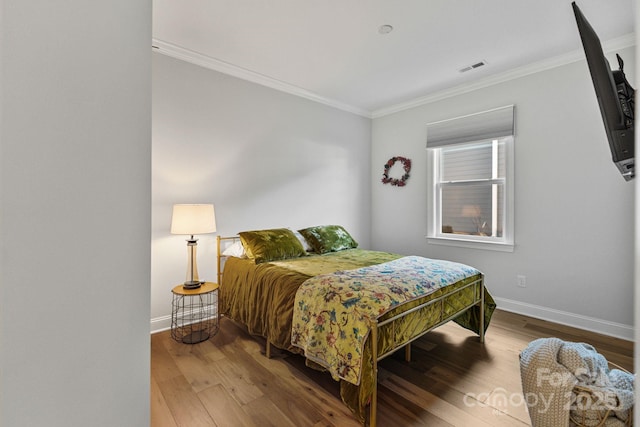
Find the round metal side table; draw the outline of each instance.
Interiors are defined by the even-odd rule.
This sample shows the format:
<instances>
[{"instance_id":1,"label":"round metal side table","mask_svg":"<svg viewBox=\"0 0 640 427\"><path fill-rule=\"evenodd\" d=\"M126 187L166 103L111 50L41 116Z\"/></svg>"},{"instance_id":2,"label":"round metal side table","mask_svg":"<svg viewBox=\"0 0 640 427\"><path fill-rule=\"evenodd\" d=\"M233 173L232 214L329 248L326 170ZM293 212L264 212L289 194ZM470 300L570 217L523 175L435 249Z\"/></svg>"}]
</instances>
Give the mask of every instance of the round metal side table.
<instances>
[{"instance_id":1,"label":"round metal side table","mask_svg":"<svg viewBox=\"0 0 640 427\"><path fill-rule=\"evenodd\" d=\"M206 282L201 287L194 289L186 289L181 285L175 286L172 290L173 295L172 308L171 333L172 338L179 342L187 344L194 344L205 341L212 337L218 332L219 326L218 297L218 283Z\"/></svg>"}]
</instances>

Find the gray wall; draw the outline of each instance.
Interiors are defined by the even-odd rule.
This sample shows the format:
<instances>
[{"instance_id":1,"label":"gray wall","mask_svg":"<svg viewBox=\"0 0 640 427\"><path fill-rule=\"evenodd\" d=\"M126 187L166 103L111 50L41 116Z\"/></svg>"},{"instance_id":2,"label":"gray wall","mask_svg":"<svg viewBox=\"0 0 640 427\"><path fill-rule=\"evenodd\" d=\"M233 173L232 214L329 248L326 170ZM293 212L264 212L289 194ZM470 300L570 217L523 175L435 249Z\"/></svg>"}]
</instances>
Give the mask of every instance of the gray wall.
<instances>
[{"instance_id":1,"label":"gray wall","mask_svg":"<svg viewBox=\"0 0 640 427\"><path fill-rule=\"evenodd\" d=\"M277 227L299 228L322 224L343 224L363 247L369 247L370 220L371 166L370 154L371 120L292 95L271 89L160 54L153 54L153 174L151 328L155 330L168 328L171 308L171 288L185 280L187 258L185 236L170 235L171 206L175 203L214 203L219 235L233 235L242 230ZM198 236L198 265L201 280L216 281L215 234Z\"/></svg>"},{"instance_id":2,"label":"gray wall","mask_svg":"<svg viewBox=\"0 0 640 427\"><path fill-rule=\"evenodd\" d=\"M151 139L150 63L151 1L114 0L109 2L0 0L1 93L0 98L0 251L0 424L4 427L41 426L149 426L149 306Z\"/></svg>"},{"instance_id":3,"label":"gray wall","mask_svg":"<svg viewBox=\"0 0 640 427\"><path fill-rule=\"evenodd\" d=\"M625 182L612 162L589 73L585 61L579 61L375 119L373 123L372 170L372 244L373 248L455 260L476 266L485 273L487 286L503 308L633 339L634 205L635 182ZM481 111L510 104L516 105L515 166L515 251L508 253L426 244L427 206L425 184L428 171L425 148L427 123ZM382 167L389 158L400 154L413 160L412 176L404 189L381 185ZM633 47L619 51L625 60L627 76L635 87L635 56ZM516 287L516 275L526 275L527 288Z\"/></svg>"}]
</instances>

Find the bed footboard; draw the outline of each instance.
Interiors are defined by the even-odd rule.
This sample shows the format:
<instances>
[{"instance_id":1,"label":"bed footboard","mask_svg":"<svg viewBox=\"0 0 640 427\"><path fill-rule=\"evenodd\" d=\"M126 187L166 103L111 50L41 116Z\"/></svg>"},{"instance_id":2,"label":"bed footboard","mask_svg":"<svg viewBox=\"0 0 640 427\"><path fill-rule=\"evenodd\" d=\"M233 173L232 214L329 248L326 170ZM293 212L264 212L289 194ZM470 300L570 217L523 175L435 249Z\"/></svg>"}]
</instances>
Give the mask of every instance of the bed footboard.
<instances>
[{"instance_id":1,"label":"bed footboard","mask_svg":"<svg viewBox=\"0 0 640 427\"><path fill-rule=\"evenodd\" d=\"M479 336L480 342L484 343L485 319L485 295L482 274L479 279L459 288L444 294L432 300L427 301L411 309L383 321L372 321L370 325L370 334L372 357L372 373L373 385L369 411L369 427L376 427L377 421L377 392L378 362L393 353L401 347L405 346L405 359L409 362L411 355L411 343L432 330L446 323L475 306L479 305L480 313ZM395 323L414 312L424 309L428 307L439 307L439 316L437 322L427 327L408 341L396 342L395 335ZM447 316L444 304L447 298L454 297L458 294L464 292L471 288L474 297L472 302L456 313ZM383 352L379 353L378 339L381 331L390 328L393 344Z\"/></svg>"}]
</instances>

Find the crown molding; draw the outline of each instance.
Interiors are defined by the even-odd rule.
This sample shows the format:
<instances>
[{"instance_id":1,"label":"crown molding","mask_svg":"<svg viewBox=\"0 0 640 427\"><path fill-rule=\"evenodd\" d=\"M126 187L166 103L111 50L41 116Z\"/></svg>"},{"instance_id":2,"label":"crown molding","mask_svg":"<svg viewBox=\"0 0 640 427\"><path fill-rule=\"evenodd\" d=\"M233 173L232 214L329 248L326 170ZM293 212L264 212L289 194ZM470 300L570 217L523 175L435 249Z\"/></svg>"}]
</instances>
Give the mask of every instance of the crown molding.
<instances>
[{"instance_id":1,"label":"crown molding","mask_svg":"<svg viewBox=\"0 0 640 427\"><path fill-rule=\"evenodd\" d=\"M208 56L161 40L154 38L152 39L153 51L158 53L181 60L229 75L277 90L294 95L335 108L368 118L371 118L371 112L366 110L324 97L307 90L267 76Z\"/></svg>"},{"instance_id":2,"label":"crown molding","mask_svg":"<svg viewBox=\"0 0 640 427\"><path fill-rule=\"evenodd\" d=\"M371 113L372 118L378 118L455 96L498 84L579 61L585 59L584 53L582 49L523 66L501 73L451 88L440 91L402 103L397 104L376 110ZM635 45L635 34L629 34L603 43L603 50L607 53L617 50L630 47Z\"/></svg>"},{"instance_id":3,"label":"crown molding","mask_svg":"<svg viewBox=\"0 0 640 427\"><path fill-rule=\"evenodd\" d=\"M540 72L579 61L585 59L582 49L533 63L471 82L437 92L405 102L378 109L373 112L324 97L302 88L267 76L173 44L154 38L153 43L153 50L161 54L181 60L229 75L332 107L367 118L374 119L431 103ZM603 43L603 50L608 53L617 50L630 47L635 45L635 34L629 34Z\"/></svg>"}]
</instances>

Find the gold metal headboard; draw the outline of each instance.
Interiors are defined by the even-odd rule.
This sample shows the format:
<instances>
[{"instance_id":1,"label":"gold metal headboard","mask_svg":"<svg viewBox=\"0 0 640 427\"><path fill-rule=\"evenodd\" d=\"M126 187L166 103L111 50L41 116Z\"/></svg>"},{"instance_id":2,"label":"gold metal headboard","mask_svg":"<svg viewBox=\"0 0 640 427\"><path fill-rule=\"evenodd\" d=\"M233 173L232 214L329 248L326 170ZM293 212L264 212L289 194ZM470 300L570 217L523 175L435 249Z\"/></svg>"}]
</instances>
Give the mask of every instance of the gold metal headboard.
<instances>
[{"instance_id":1,"label":"gold metal headboard","mask_svg":"<svg viewBox=\"0 0 640 427\"><path fill-rule=\"evenodd\" d=\"M223 250L227 248L226 247L223 249L223 241L239 241L239 236L224 237L218 235L216 241L217 239L217 281L218 285L221 285L224 264L222 260L228 256L222 254Z\"/></svg>"}]
</instances>

